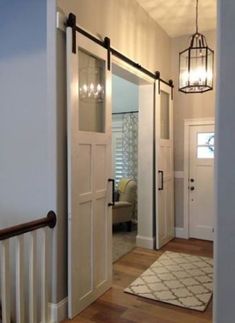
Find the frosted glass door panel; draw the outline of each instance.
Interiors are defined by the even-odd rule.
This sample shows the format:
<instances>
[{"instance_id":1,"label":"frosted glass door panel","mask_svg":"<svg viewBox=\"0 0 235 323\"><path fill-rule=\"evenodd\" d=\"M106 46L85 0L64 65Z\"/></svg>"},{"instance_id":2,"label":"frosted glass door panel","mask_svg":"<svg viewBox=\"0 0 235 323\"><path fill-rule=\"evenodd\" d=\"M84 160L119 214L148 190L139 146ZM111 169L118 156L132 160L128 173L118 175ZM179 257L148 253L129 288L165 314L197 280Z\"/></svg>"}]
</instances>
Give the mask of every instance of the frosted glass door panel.
<instances>
[{"instance_id":1,"label":"frosted glass door panel","mask_svg":"<svg viewBox=\"0 0 235 323\"><path fill-rule=\"evenodd\" d=\"M214 158L214 133L206 132L201 132L197 133L197 158L202 159L209 159Z\"/></svg>"},{"instance_id":2,"label":"frosted glass door panel","mask_svg":"<svg viewBox=\"0 0 235 323\"><path fill-rule=\"evenodd\" d=\"M208 133L204 132L206 133L198 133L197 138L198 145L210 145L214 146L214 133Z\"/></svg>"},{"instance_id":3,"label":"frosted glass door panel","mask_svg":"<svg viewBox=\"0 0 235 323\"><path fill-rule=\"evenodd\" d=\"M105 112L105 62L102 60L88 53L81 49L80 48L78 52L79 58L79 131L98 132L105 132L105 124L104 120Z\"/></svg>"},{"instance_id":4,"label":"frosted glass door panel","mask_svg":"<svg viewBox=\"0 0 235 323\"><path fill-rule=\"evenodd\" d=\"M169 110L169 94L163 91L161 91L160 98L160 138L163 139L170 139L170 132L169 117L170 119Z\"/></svg>"}]
</instances>

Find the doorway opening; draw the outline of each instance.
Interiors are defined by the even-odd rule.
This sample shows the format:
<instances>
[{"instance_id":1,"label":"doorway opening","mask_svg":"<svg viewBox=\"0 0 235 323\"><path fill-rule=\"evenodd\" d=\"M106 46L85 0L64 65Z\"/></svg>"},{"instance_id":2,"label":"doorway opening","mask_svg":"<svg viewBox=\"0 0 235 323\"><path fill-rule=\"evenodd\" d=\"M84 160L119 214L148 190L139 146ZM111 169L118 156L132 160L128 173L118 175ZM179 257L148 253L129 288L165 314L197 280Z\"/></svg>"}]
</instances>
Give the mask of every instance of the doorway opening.
<instances>
[{"instance_id":1,"label":"doorway opening","mask_svg":"<svg viewBox=\"0 0 235 323\"><path fill-rule=\"evenodd\" d=\"M153 163L146 171L145 161L143 155L143 140L149 140L145 147L149 145L150 148L145 155L152 159L153 139L151 129L153 122L149 117L153 112L154 107L153 84L150 80L146 79L122 63L114 61L112 71L112 155L113 177L115 180L115 204L112 209L113 255L113 263L137 246L143 246L143 237L142 232L147 225L149 212L146 209L145 204L151 207L152 199L152 191L148 194L149 202L143 194L151 187L145 188L145 181L153 177ZM148 229L152 234L153 226L153 219L149 220ZM147 135L145 128L149 121L151 123L149 127L150 131ZM148 117L145 116L147 110L149 114ZM147 95L149 99L143 98ZM150 136L151 139L144 137Z\"/></svg>"},{"instance_id":2,"label":"doorway opening","mask_svg":"<svg viewBox=\"0 0 235 323\"><path fill-rule=\"evenodd\" d=\"M137 201L138 166L138 113L139 108L138 85L120 76L113 74L112 79L112 153L113 177L115 180L115 204L112 211L113 248L113 263L122 256L132 250L136 245L136 239L138 222Z\"/></svg>"}]
</instances>

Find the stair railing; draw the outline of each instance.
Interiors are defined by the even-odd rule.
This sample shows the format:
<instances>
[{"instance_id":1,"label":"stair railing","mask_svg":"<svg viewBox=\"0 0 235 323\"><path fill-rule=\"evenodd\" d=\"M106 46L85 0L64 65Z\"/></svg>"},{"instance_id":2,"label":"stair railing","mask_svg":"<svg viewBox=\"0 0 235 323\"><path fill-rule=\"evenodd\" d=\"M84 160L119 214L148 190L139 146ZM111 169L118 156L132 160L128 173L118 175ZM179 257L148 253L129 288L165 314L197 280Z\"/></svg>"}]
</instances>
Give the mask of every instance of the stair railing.
<instances>
[{"instance_id":1,"label":"stair railing","mask_svg":"<svg viewBox=\"0 0 235 323\"><path fill-rule=\"evenodd\" d=\"M1 297L0 319L4 323L10 323L14 321L21 323L31 322L29 323L41 322L45 323L48 322L48 233L47 227L54 228L57 220L56 215L53 211L49 211L46 217L33 221L6 228L0 230L0 269ZM12 286L12 270L11 265L13 261L14 265L14 286ZM27 233L27 259L25 259L25 237ZM12 239L14 239L14 251L13 253L10 246ZM40 231L40 246L38 240L38 231ZM15 303L15 309L11 308L12 303ZM14 295L15 302L11 301ZM12 254L15 258L12 262ZM15 295L11 294L14 289ZM40 292L37 290L39 285ZM27 276L25 271L27 269ZM39 312L40 317L37 316ZM14 320L12 318L14 315Z\"/></svg>"}]
</instances>

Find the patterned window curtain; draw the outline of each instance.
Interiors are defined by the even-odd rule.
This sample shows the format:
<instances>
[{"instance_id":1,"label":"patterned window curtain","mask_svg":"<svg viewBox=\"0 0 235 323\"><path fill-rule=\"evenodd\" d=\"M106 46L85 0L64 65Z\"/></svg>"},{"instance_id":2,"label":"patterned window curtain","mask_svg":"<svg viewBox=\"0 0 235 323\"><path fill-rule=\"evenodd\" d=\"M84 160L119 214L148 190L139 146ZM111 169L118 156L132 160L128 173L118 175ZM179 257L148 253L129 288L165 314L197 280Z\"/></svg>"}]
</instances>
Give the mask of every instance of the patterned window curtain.
<instances>
[{"instance_id":1,"label":"patterned window curtain","mask_svg":"<svg viewBox=\"0 0 235 323\"><path fill-rule=\"evenodd\" d=\"M123 133L123 177L133 178L137 184L138 168L138 113L128 113L123 115L122 131ZM133 213L133 218L134 222L137 222L137 204L136 202ZM137 196L135 201L137 202Z\"/></svg>"}]
</instances>

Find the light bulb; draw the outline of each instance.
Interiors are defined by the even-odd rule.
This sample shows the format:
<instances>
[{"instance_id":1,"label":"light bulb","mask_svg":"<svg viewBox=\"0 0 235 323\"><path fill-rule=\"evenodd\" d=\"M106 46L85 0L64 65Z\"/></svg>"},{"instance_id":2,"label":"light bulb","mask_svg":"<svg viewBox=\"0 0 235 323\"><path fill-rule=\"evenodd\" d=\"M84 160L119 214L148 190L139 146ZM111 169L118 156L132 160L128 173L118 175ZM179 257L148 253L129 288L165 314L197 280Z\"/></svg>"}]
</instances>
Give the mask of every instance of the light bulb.
<instances>
[{"instance_id":1,"label":"light bulb","mask_svg":"<svg viewBox=\"0 0 235 323\"><path fill-rule=\"evenodd\" d=\"M102 88L102 87L99 83L97 86L97 92L101 92Z\"/></svg>"},{"instance_id":2,"label":"light bulb","mask_svg":"<svg viewBox=\"0 0 235 323\"><path fill-rule=\"evenodd\" d=\"M94 90L94 84L92 82L90 85L90 91L93 92Z\"/></svg>"},{"instance_id":3,"label":"light bulb","mask_svg":"<svg viewBox=\"0 0 235 323\"><path fill-rule=\"evenodd\" d=\"M88 90L88 88L86 84L85 83L82 87L83 91L86 93Z\"/></svg>"}]
</instances>

